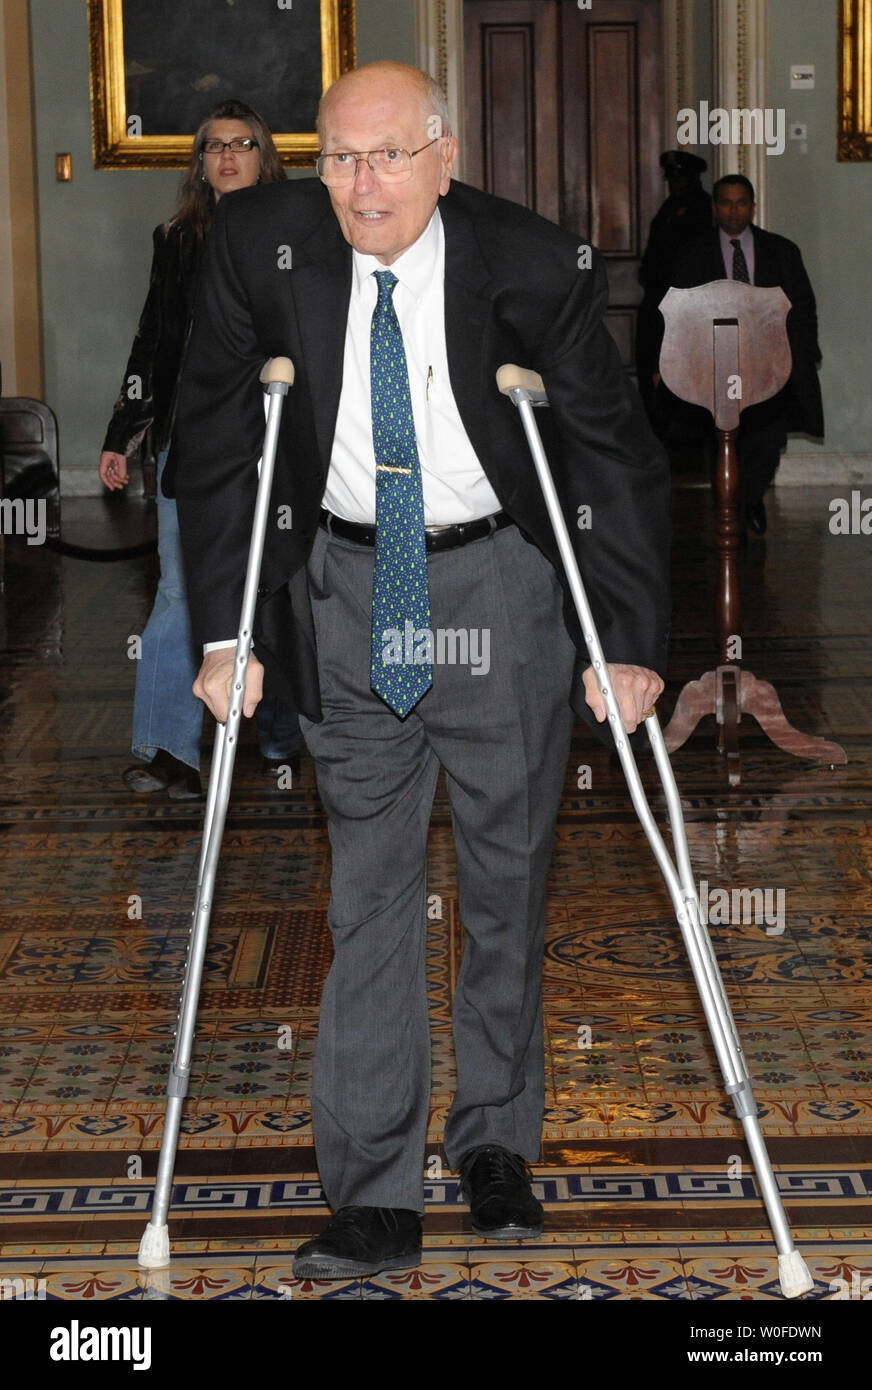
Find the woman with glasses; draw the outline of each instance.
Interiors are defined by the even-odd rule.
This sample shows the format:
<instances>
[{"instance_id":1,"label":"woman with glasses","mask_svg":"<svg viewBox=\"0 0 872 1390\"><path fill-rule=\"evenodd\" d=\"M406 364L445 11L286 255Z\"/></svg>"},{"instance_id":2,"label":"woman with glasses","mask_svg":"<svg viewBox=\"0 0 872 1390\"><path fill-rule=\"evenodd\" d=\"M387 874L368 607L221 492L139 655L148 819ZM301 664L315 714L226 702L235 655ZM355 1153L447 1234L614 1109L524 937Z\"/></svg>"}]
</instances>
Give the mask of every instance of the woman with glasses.
<instances>
[{"instance_id":1,"label":"woman with glasses","mask_svg":"<svg viewBox=\"0 0 872 1390\"><path fill-rule=\"evenodd\" d=\"M218 199L226 193L258 183L280 182L285 176L272 138L260 115L239 100L222 101L205 117L194 138L190 164L180 188L177 209L170 220L154 229L154 251L149 290L101 454L98 473L109 490L123 488L129 481L129 461L156 455L160 579L153 609L143 634L136 678L132 749L141 762L125 770L122 780L135 792L166 790L174 801L201 797L199 766L203 705L191 691L201 658L194 652L184 582L175 502L162 496L161 479L171 444L177 396L203 250ZM285 748L263 747L264 755L276 762L300 741L294 711L271 711L284 719ZM259 734L269 738L260 718Z\"/></svg>"}]
</instances>

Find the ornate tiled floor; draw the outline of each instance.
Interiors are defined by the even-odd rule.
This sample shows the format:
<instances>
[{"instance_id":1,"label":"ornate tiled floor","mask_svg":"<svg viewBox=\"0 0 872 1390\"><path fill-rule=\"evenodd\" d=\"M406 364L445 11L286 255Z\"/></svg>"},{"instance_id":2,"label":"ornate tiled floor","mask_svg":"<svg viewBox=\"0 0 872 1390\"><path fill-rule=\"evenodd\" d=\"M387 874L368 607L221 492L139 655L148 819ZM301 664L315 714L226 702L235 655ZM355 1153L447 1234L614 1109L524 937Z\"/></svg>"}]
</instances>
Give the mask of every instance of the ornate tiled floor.
<instances>
[{"instance_id":1,"label":"ornate tiled floor","mask_svg":"<svg viewBox=\"0 0 872 1390\"><path fill-rule=\"evenodd\" d=\"M430 834L430 891L441 900L429 934L434 1086L427 1156L426 1259L419 1270L354 1283L301 1284L291 1276L292 1249L325 1219L312 1151L308 1092L320 987L329 963L327 838L309 760L292 791L264 792L250 729L240 757L216 900L171 1219L175 1259L169 1272L138 1273L135 1256L151 1196L199 842L200 806L132 796L123 786L134 672L125 652L150 607L150 562L86 563L8 542L8 591L0 603L2 758L0 778L0 1279L27 1281L47 1299L526 1299L777 1300L776 1258L740 1128L723 1088L664 887L613 761L580 727L567 777L553 866L545 976L549 1091L538 1187L549 1217L540 1243L505 1249L476 1239L440 1146L453 1080L449 1003L462 943L447 803L440 789ZM872 747L871 555L868 538L829 535L829 490L789 488L770 505L771 531L741 558L746 667L777 684L789 719L840 740L851 761L835 771L793 761L746 727L742 787L728 792L709 721L675 758L695 872L714 904L721 889L761 889L767 909L710 929L751 1069L763 1125L789 1217L816 1280L815 1297L872 1276L872 805L869 758ZM716 664L709 632L713 568L704 548L712 530L708 492L691 488L676 493L676 619L669 707L681 683ZM65 507L67 538L112 545L150 523L132 498L124 508L83 500Z\"/></svg>"}]
</instances>

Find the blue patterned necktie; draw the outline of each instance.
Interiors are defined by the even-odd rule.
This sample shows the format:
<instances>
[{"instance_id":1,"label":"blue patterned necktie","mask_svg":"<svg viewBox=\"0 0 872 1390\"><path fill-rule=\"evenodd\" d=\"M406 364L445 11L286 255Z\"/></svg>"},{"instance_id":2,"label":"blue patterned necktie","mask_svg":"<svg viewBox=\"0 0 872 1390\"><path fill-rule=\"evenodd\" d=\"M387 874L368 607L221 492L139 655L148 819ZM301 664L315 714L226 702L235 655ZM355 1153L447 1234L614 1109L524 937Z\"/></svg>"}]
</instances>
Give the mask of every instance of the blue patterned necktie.
<instances>
[{"instance_id":1,"label":"blue patterned necktie","mask_svg":"<svg viewBox=\"0 0 872 1390\"><path fill-rule=\"evenodd\" d=\"M376 542L373 586L371 688L403 719L432 685L432 646L421 474L403 339L391 297L398 280L390 270L373 272L378 283L378 297L371 324L371 402L376 475Z\"/></svg>"}]
</instances>

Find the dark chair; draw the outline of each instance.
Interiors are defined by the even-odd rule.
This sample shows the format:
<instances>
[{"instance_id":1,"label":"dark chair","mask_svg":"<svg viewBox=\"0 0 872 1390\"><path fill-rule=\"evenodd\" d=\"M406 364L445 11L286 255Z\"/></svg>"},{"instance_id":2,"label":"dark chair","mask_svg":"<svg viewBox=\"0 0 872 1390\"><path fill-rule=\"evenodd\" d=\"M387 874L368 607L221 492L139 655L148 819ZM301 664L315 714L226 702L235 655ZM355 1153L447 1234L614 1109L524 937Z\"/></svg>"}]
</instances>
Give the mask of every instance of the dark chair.
<instances>
[{"instance_id":1,"label":"dark chair","mask_svg":"<svg viewBox=\"0 0 872 1390\"><path fill-rule=\"evenodd\" d=\"M57 423L54 413L46 404L34 398L0 398L0 499L45 499L47 532L55 539L60 535L60 506ZM4 585L4 537L0 526L0 592Z\"/></svg>"}]
</instances>

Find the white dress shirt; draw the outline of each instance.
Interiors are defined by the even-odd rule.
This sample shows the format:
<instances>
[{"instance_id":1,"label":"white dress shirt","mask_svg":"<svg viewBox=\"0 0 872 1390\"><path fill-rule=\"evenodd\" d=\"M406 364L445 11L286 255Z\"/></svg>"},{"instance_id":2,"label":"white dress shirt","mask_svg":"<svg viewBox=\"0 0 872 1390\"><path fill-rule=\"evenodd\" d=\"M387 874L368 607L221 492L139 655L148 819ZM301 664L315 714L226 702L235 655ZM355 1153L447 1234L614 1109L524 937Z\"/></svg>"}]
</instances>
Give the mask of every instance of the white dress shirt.
<instances>
[{"instance_id":1,"label":"white dress shirt","mask_svg":"<svg viewBox=\"0 0 872 1390\"><path fill-rule=\"evenodd\" d=\"M353 276L345 341L343 381L323 507L352 523L375 524L375 462L373 445L370 373L370 328L377 297L377 285L372 272L389 268L399 281L393 292L393 302L403 337L422 479L425 525L444 525L477 519L499 511L500 506L463 427L450 385L445 334L444 277L444 231L438 208L419 239L388 268L372 256L353 251Z\"/></svg>"}]
</instances>

